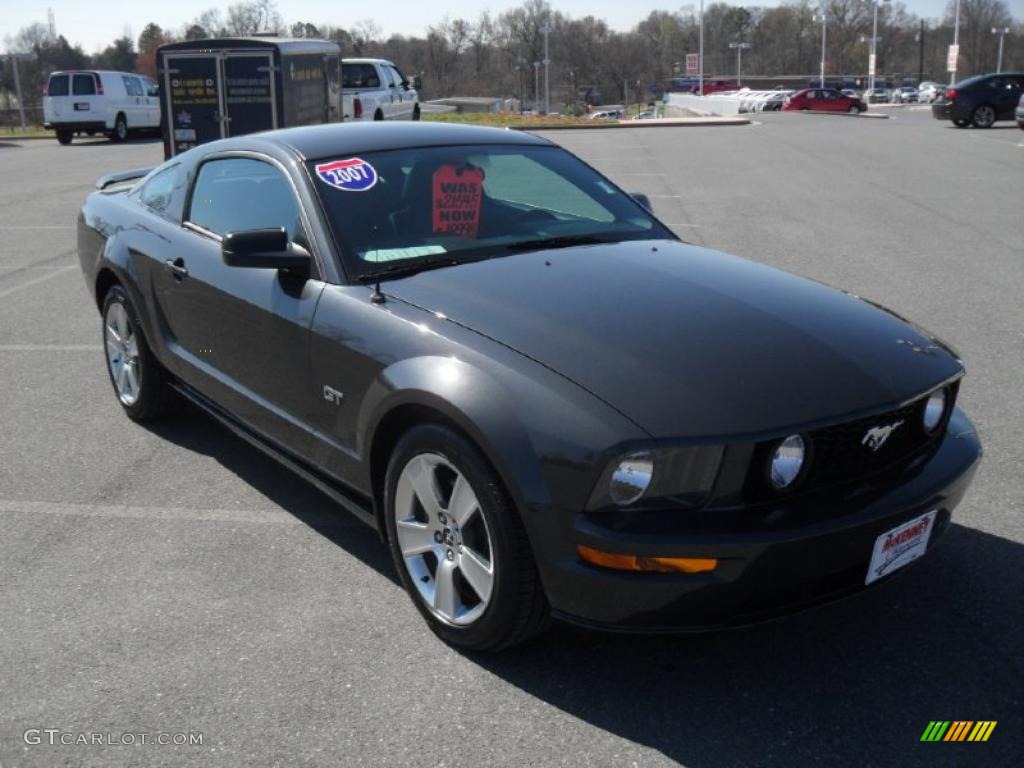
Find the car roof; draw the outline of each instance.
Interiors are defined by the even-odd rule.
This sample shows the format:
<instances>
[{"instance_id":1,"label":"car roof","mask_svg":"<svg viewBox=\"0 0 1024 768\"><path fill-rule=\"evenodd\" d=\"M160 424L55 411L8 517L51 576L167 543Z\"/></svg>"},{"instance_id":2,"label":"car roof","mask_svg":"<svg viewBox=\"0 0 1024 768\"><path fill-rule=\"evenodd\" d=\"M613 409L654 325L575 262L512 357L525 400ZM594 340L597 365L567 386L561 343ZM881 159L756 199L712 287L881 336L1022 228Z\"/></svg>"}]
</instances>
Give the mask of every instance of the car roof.
<instances>
[{"instance_id":1,"label":"car roof","mask_svg":"<svg viewBox=\"0 0 1024 768\"><path fill-rule=\"evenodd\" d=\"M249 138L272 143L289 148L306 161L351 154L419 147L483 144L553 146L552 142L525 132L496 128L438 123L422 123L417 121L387 122L372 121L327 124L289 128L214 142L218 148L226 150L247 148Z\"/></svg>"}]
</instances>

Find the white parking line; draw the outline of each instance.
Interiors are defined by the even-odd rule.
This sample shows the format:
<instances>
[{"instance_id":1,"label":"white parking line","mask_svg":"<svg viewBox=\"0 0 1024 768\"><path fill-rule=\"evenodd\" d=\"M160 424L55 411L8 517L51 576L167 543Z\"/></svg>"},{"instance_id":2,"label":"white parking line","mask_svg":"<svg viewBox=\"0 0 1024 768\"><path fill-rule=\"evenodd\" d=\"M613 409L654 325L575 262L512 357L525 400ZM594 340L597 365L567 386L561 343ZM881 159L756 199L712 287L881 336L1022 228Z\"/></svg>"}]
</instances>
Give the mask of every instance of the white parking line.
<instances>
[{"instance_id":1,"label":"white parking line","mask_svg":"<svg viewBox=\"0 0 1024 768\"><path fill-rule=\"evenodd\" d=\"M52 278L73 269L77 269L77 265L67 265L40 277L25 282L8 289L0 291L0 298L3 298L23 289Z\"/></svg>"},{"instance_id":2,"label":"white parking line","mask_svg":"<svg viewBox=\"0 0 1024 768\"><path fill-rule=\"evenodd\" d=\"M73 225L0 225L0 230L34 230L38 229L49 230L72 230L78 228Z\"/></svg>"},{"instance_id":3,"label":"white parking line","mask_svg":"<svg viewBox=\"0 0 1024 768\"><path fill-rule=\"evenodd\" d=\"M0 344L0 352L26 352L49 351L57 352L70 351L81 351L96 352L104 350L101 345L58 345L36 344Z\"/></svg>"},{"instance_id":4,"label":"white parking line","mask_svg":"<svg viewBox=\"0 0 1024 768\"><path fill-rule=\"evenodd\" d=\"M300 525L303 521L282 510L239 510L196 507L154 507L119 505L101 505L12 500L0 500L0 513L25 513L41 515L73 516L118 519L134 519L165 522L186 521L200 521L284 525Z\"/></svg>"}]
</instances>

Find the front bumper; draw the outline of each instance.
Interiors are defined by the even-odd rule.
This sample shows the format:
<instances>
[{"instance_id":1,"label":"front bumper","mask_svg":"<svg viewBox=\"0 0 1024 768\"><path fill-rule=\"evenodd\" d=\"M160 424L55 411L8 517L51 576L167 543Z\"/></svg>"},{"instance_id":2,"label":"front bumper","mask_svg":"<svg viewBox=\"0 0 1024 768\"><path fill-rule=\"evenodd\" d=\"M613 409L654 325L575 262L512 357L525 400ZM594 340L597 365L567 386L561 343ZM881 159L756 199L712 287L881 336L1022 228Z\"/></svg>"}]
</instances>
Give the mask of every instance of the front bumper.
<instances>
[{"instance_id":1,"label":"front bumper","mask_svg":"<svg viewBox=\"0 0 1024 768\"><path fill-rule=\"evenodd\" d=\"M809 495L780 506L778 519L807 519L808 512L827 509L816 522L793 528L763 529L750 533L675 536L626 534L599 526L583 514L576 517L572 549L554 562L542 563L545 586L556 617L577 623L626 630L702 630L753 623L862 591L875 540L883 533L930 510L939 511L928 542L928 552L949 526L952 511L966 493L983 450L971 423L961 411L954 412L946 435L931 455L886 488L860 488ZM634 573L604 569L584 563L575 553L577 543L610 553L669 557L718 558L718 567L710 573L688 574Z\"/></svg>"}]
</instances>

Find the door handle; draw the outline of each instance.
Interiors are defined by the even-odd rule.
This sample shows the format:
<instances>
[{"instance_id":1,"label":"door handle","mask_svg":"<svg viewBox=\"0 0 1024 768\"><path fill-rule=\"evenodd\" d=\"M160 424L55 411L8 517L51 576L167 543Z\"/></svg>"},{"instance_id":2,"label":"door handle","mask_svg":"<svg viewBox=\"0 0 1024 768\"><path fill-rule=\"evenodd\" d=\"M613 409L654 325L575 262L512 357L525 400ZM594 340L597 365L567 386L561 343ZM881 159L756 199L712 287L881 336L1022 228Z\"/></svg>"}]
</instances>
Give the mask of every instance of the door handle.
<instances>
[{"instance_id":1,"label":"door handle","mask_svg":"<svg viewBox=\"0 0 1024 768\"><path fill-rule=\"evenodd\" d=\"M183 259L179 257L176 259L166 259L165 264L166 268L174 275L175 279L179 281L189 274Z\"/></svg>"}]
</instances>

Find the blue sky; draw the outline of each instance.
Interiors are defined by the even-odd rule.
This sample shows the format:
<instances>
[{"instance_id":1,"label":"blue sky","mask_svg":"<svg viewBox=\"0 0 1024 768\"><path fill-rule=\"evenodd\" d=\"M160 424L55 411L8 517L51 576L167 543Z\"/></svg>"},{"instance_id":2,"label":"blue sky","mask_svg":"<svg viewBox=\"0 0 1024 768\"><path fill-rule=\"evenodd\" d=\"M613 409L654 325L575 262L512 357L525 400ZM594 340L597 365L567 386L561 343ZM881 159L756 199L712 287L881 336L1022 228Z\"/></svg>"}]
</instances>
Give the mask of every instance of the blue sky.
<instances>
[{"instance_id":1,"label":"blue sky","mask_svg":"<svg viewBox=\"0 0 1024 768\"><path fill-rule=\"evenodd\" d=\"M0 0L0 43L23 27L35 21L45 22L49 6L54 10L58 32L91 53L103 47L130 27L133 36L137 36L148 21L155 21L162 26L176 28L211 6L225 8L232 0L177 0L172 3L96 3L83 0ZM382 3L359 5L367 11L356 10L356 3L341 3L336 0L278 0L278 9L288 23L300 20L346 27L364 18L371 18L387 33L422 34L427 26L439 20L446 13L452 17L463 16L472 20L485 8L496 14L519 4L516 0L447 0L440 10L436 5L418 0L386 0ZM675 3L641 0L625 3L620 0L557 0L552 6L572 17L591 15L605 18L614 29L628 29L654 9L678 9L691 4L697 7L699 0ZM911 11L929 18L942 16L946 0L903 0ZM735 5L776 5L779 0L726 0ZM1024 18L1024 0L1007 0L1016 19Z\"/></svg>"}]
</instances>

